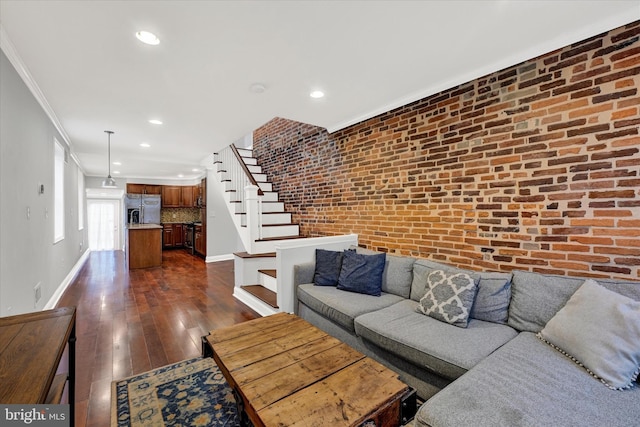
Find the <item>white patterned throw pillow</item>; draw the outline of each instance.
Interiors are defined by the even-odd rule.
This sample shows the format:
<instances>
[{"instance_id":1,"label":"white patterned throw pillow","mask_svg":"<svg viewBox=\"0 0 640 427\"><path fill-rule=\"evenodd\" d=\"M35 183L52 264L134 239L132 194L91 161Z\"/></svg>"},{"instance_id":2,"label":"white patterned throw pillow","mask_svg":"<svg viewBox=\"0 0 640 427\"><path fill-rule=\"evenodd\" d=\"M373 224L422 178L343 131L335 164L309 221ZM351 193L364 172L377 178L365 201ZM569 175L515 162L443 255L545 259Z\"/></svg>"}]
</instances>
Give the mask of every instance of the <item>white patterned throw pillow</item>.
<instances>
[{"instance_id":1,"label":"white patterned throw pillow","mask_svg":"<svg viewBox=\"0 0 640 427\"><path fill-rule=\"evenodd\" d=\"M466 328L469 316L477 290L477 283L470 275L463 273L446 272L442 270L437 270L430 273L427 278L426 291L425 295L421 299L416 311L436 319L456 326Z\"/></svg>"}]
</instances>

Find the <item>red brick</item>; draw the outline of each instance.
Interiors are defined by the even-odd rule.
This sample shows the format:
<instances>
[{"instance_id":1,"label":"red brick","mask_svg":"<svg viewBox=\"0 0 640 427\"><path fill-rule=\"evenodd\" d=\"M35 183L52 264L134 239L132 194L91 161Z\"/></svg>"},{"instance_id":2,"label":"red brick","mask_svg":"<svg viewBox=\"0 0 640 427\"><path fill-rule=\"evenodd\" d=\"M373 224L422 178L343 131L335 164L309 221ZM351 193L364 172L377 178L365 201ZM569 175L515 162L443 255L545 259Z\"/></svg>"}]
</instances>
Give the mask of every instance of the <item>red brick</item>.
<instances>
[{"instance_id":1,"label":"red brick","mask_svg":"<svg viewBox=\"0 0 640 427\"><path fill-rule=\"evenodd\" d=\"M306 236L321 236L358 233L360 245L392 253L424 257L466 268L510 271L515 268L580 277L609 277L640 278L640 221L634 217L640 207L640 137L637 130L640 123L640 98L637 94L640 44L624 45L640 33L640 21L634 25L595 36L590 39L412 103L332 133L318 127L277 118L254 131L254 151L264 170ZM522 67L533 71L524 83L516 80ZM483 260L482 247L496 248L489 260Z\"/></svg>"}]
</instances>

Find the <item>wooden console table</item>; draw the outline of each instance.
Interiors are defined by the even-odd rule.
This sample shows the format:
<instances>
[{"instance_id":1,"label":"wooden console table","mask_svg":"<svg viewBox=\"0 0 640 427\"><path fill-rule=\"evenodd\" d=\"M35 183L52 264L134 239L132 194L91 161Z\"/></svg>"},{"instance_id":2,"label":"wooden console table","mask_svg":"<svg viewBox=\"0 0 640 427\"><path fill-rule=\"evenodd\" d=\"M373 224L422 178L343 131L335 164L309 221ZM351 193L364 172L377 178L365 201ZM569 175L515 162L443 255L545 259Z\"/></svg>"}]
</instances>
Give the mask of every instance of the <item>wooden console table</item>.
<instances>
[{"instance_id":1,"label":"wooden console table","mask_svg":"<svg viewBox=\"0 0 640 427\"><path fill-rule=\"evenodd\" d=\"M70 407L70 425L74 426L75 372L75 333L76 311L74 306L0 318L0 385L0 404L60 404L66 386L68 386L68 399ZM57 374L64 352L68 345L68 368L66 372Z\"/></svg>"}]
</instances>

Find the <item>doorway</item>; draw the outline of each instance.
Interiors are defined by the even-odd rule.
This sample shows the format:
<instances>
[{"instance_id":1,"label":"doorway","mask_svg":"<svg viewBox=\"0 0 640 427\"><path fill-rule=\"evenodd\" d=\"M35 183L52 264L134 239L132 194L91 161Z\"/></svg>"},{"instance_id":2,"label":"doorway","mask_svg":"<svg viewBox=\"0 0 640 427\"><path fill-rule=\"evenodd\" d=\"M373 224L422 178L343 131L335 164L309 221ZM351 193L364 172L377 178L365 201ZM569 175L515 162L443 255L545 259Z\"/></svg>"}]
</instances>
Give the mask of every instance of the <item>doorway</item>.
<instances>
[{"instance_id":1,"label":"doorway","mask_svg":"<svg viewBox=\"0 0 640 427\"><path fill-rule=\"evenodd\" d=\"M88 231L89 249L93 251L120 250L120 215L121 209L120 200L87 199Z\"/></svg>"}]
</instances>

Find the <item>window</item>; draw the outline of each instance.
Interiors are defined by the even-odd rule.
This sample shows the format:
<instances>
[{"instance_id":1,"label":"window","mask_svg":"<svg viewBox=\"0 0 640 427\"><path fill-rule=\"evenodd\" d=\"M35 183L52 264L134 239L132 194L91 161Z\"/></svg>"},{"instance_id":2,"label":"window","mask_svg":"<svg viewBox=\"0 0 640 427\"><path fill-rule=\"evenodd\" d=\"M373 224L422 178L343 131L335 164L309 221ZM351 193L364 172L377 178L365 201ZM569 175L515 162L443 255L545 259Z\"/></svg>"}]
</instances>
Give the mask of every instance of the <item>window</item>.
<instances>
[{"instance_id":1,"label":"window","mask_svg":"<svg viewBox=\"0 0 640 427\"><path fill-rule=\"evenodd\" d=\"M84 184L84 176L81 169L78 166L78 183L77 187L78 201L78 230L83 230L84 226L84 195L85 191Z\"/></svg>"},{"instance_id":2,"label":"window","mask_svg":"<svg viewBox=\"0 0 640 427\"><path fill-rule=\"evenodd\" d=\"M64 155L64 148L54 137L54 244L64 239L65 234L64 201Z\"/></svg>"}]
</instances>

